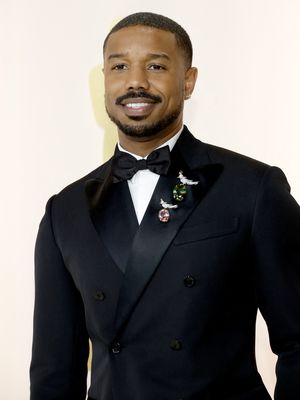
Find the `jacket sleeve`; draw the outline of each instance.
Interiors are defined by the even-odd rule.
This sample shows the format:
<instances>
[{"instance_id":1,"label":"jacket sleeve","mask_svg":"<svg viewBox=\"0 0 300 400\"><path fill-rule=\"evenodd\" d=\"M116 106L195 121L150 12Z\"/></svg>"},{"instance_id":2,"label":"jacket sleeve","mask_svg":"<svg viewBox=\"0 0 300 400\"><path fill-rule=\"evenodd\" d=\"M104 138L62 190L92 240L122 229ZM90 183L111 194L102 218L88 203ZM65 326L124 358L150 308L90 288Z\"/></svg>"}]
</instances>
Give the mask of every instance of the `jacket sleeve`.
<instances>
[{"instance_id":1,"label":"jacket sleeve","mask_svg":"<svg viewBox=\"0 0 300 400\"><path fill-rule=\"evenodd\" d=\"M55 241L51 219L51 207L54 196L47 203L45 214L40 224L35 251L35 300L33 338L32 357L30 369L30 400L84 400L86 395L87 362L88 352L88 336L86 331L83 304L81 297L75 286L71 277L65 266L60 252Z\"/></svg>"},{"instance_id":2,"label":"jacket sleeve","mask_svg":"<svg viewBox=\"0 0 300 400\"><path fill-rule=\"evenodd\" d=\"M271 347L273 352L278 355L276 369L277 381L274 400L298 400L300 396L300 207L290 194L290 188L282 171L274 167L270 167L263 179L257 198L252 233L252 241L254 252L254 261L257 268L257 280L256 284L259 307L268 327Z\"/></svg>"}]
</instances>

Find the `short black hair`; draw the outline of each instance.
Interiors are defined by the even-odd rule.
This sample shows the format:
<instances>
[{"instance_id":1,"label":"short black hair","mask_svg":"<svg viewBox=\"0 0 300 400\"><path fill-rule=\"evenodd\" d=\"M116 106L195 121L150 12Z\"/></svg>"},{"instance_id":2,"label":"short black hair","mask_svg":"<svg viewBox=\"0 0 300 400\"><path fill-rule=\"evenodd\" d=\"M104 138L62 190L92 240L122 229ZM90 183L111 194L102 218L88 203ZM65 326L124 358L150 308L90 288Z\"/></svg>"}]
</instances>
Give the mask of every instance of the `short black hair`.
<instances>
[{"instance_id":1,"label":"short black hair","mask_svg":"<svg viewBox=\"0 0 300 400\"><path fill-rule=\"evenodd\" d=\"M127 27L141 25L159 29L170 32L174 34L179 48L183 51L186 61L187 66L190 67L192 64L193 50L191 41L189 36L182 26L176 22L169 18L159 14L148 12L139 12L130 15L124 18L115 25L110 31L106 37L103 44L103 52L104 52L108 40L111 34L120 30Z\"/></svg>"}]
</instances>

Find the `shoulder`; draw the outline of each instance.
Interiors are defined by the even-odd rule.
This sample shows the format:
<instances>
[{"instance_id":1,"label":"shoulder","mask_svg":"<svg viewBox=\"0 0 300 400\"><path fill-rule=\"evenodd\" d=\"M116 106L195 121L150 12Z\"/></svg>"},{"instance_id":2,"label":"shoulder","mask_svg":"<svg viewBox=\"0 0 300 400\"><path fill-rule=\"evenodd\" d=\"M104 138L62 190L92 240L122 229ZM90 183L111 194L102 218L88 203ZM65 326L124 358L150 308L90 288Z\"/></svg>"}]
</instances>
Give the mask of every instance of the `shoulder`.
<instances>
[{"instance_id":1,"label":"shoulder","mask_svg":"<svg viewBox=\"0 0 300 400\"><path fill-rule=\"evenodd\" d=\"M195 137L186 129L183 139L183 145L189 149L188 156L194 160L203 159L210 164L217 164L222 166L222 172L217 182L232 193L237 193L241 196L247 196L254 199L256 195L262 189L276 186L288 191L291 190L284 174L281 169L276 166L272 166L264 162L234 151L208 143L203 142Z\"/></svg>"},{"instance_id":2,"label":"shoulder","mask_svg":"<svg viewBox=\"0 0 300 400\"><path fill-rule=\"evenodd\" d=\"M266 163L240 153L208 143L201 141L191 134L186 126L178 142L184 154L187 158L191 158L197 161L200 159L208 163L221 164L229 171L239 173L245 173L253 171L257 171L262 172L271 167Z\"/></svg>"},{"instance_id":3,"label":"shoulder","mask_svg":"<svg viewBox=\"0 0 300 400\"><path fill-rule=\"evenodd\" d=\"M87 210L86 183L92 180L97 180L102 181L107 172L109 168L111 159L106 162L82 177L72 182L65 187L57 193L52 195L48 201L46 208L50 210L54 217L64 220L68 215L71 218L73 218L84 209Z\"/></svg>"},{"instance_id":4,"label":"shoulder","mask_svg":"<svg viewBox=\"0 0 300 400\"><path fill-rule=\"evenodd\" d=\"M250 190L255 186L263 187L275 184L286 188L289 192L290 188L284 173L279 167L270 165L264 162L228 149L205 143L206 148L210 158L213 163L219 163L223 165L223 170L224 178L233 181L234 185L241 185Z\"/></svg>"},{"instance_id":5,"label":"shoulder","mask_svg":"<svg viewBox=\"0 0 300 400\"><path fill-rule=\"evenodd\" d=\"M255 159L247 155L236 152L226 148L221 147L207 143L202 143L205 147L212 162L221 163L229 167L235 168L238 167L244 170L253 170L264 171L270 168L270 165L260 160Z\"/></svg>"},{"instance_id":6,"label":"shoulder","mask_svg":"<svg viewBox=\"0 0 300 400\"><path fill-rule=\"evenodd\" d=\"M72 195L85 188L86 182L92 179L97 179L101 181L105 175L110 165L110 163L111 159L110 159L95 169L91 171L87 174L70 183L56 194L56 196L60 198L65 196Z\"/></svg>"}]
</instances>

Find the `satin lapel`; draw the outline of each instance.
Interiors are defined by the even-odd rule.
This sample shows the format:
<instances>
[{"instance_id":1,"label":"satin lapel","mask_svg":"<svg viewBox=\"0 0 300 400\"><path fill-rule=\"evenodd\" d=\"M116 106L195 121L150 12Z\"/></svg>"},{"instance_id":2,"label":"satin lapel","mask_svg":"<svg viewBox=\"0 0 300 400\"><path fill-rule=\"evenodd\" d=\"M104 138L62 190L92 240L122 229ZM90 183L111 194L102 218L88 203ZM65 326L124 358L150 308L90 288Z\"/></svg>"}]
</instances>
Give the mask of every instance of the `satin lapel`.
<instances>
[{"instance_id":1,"label":"satin lapel","mask_svg":"<svg viewBox=\"0 0 300 400\"><path fill-rule=\"evenodd\" d=\"M101 212L95 217L94 215L94 224L109 252L112 258L119 268L124 274L128 259L128 258L136 232L139 227L127 182L123 182L114 184L112 189L105 200L105 212Z\"/></svg>"},{"instance_id":2,"label":"satin lapel","mask_svg":"<svg viewBox=\"0 0 300 400\"><path fill-rule=\"evenodd\" d=\"M111 257L120 270L124 273L126 266L129 254L135 234L138 228L138 223L129 190L127 182L115 183L113 185L109 168L103 180L95 179L87 181L86 186L86 193L89 201L90 215L92 222L97 232L104 243Z\"/></svg>"},{"instance_id":3,"label":"satin lapel","mask_svg":"<svg viewBox=\"0 0 300 400\"><path fill-rule=\"evenodd\" d=\"M89 179L85 182L85 190L89 208L90 214L92 215L102 208L103 202L107 194L110 190L112 186L111 163L112 160L110 160L104 165L104 169L100 177Z\"/></svg>"},{"instance_id":4,"label":"satin lapel","mask_svg":"<svg viewBox=\"0 0 300 400\"><path fill-rule=\"evenodd\" d=\"M160 177L156 188L150 202L144 217L134 239L132 249L129 256L123 283L120 292L116 314L115 322L117 331L123 326L156 270L162 258L181 226L186 220L220 174L222 170L222 166L215 164L209 164L197 170L190 170L187 164L178 151L174 149L172 165L171 176L164 177ZM160 222L158 218L158 213L161 208L160 201L161 198L168 203L174 203L172 196L172 191L174 187L179 181L177 176L180 169L184 169L185 175L189 178L193 177L199 179L199 184L195 186L189 186L187 195L184 201L178 204L178 208L170 210L171 216L169 222L165 223Z\"/></svg>"}]
</instances>

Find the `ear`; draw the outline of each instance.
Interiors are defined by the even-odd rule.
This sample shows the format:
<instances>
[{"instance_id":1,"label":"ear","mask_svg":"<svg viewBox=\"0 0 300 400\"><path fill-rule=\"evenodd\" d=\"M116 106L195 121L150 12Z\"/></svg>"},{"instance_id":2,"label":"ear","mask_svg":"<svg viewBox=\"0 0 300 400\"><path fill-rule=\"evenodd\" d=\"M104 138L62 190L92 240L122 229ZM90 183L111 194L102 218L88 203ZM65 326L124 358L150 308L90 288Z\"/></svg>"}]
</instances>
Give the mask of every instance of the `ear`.
<instances>
[{"instance_id":1,"label":"ear","mask_svg":"<svg viewBox=\"0 0 300 400\"><path fill-rule=\"evenodd\" d=\"M185 99L189 99L191 96L193 92L196 82L198 74L198 71L196 67L191 67L186 71L185 78L185 84L184 89Z\"/></svg>"}]
</instances>

